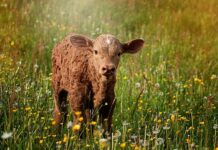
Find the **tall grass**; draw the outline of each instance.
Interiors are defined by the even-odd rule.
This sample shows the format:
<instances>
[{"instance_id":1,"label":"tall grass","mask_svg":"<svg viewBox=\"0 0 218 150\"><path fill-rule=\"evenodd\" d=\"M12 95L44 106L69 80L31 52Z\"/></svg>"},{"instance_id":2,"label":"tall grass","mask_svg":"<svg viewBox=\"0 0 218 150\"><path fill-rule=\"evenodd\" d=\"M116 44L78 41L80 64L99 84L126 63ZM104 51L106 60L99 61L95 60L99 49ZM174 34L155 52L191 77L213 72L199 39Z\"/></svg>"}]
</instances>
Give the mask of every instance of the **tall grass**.
<instances>
[{"instance_id":1,"label":"tall grass","mask_svg":"<svg viewBox=\"0 0 218 150\"><path fill-rule=\"evenodd\" d=\"M2 137L0 143L0 149L88 149L152 149L214 149L218 147L217 129L218 103L217 98L218 82L218 18L218 2L214 0L205 0L197 1L179 0L175 1L169 0L143 0L139 1L133 0L102 1L98 0L82 0L78 1L52 0L45 1L41 0L1 0L0 5L0 136L8 132L8 138ZM52 118L53 104L53 99L51 85L51 51L55 44L70 32L80 33L94 38L103 33L110 33L116 35L122 42L139 37L145 39L145 46L143 50L134 56L125 55L122 59L117 76L116 94L117 100L113 121L113 139L103 137L98 122L95 129L94 136L90 139L86 138L80 139L73 133L71 128L64 126L60 136L55 135L55 123ZM69 114L68 122L72 121L71 113Z\"/></svg>"}]
</instances>

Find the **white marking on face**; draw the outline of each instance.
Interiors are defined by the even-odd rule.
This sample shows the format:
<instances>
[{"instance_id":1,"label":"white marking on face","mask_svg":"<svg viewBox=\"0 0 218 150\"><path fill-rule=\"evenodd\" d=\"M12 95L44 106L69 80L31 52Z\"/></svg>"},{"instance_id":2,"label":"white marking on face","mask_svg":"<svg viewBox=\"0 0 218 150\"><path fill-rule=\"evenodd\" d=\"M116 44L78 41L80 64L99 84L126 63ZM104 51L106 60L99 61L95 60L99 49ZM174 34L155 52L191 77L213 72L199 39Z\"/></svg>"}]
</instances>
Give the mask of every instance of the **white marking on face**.
<instances>
[{"instance_id":1,"label":"white marking on face","mask_svg":"<svg viewBox=\"0 0 218 150\"><path fill-rule=\"evenodd\" d=\"M111 44L111 38L110 40L108 36L106 42L108 45Z\"/></svg>"}]
</instances>

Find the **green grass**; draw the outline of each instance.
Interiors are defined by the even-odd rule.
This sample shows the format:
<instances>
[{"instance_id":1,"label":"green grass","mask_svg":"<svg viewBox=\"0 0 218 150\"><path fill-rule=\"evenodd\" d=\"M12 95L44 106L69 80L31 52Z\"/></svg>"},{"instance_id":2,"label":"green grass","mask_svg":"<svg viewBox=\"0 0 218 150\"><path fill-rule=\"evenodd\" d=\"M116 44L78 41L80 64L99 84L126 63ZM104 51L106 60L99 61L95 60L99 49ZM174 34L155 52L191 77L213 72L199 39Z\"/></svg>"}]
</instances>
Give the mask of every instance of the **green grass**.
<instances>
[{"instance_id":1,"label":"green grass","mask_svg":"<svg viewBox=\"0 0 218 150\"><path fill-rule=\"evenodd\" d=\"M0 149L107 149L119 149L123 146L127 149L216 149L218 145L217 129L218 119L218 29L218 0L205 0L197 1L179 0L175 1L169 0L145 0L141 1L131 0L104 1L96 0L82 0L78 1L50 0L46 1L38 0L1 0L0 5L0 135L6 132L12 132L12 137L5 139L0 138ZM122 59L117 76L116 94L117 100L113 121L114 134L120 132L122 136L103 142L100 128L96 127L95 134L90 140L86 138L79 140L77 136L73 134L72 129L63 128L59 138L55 133L55 128L52 124L53 98L51 84L51 50L58 41L71 32L83 34L93 38L102 33L110 33L116 35L122 42L139 37L145 39L145 46L142 51L135 55L125 55ZM68 120L73 120L70 113Z\"/></svg>"}]
</instances>

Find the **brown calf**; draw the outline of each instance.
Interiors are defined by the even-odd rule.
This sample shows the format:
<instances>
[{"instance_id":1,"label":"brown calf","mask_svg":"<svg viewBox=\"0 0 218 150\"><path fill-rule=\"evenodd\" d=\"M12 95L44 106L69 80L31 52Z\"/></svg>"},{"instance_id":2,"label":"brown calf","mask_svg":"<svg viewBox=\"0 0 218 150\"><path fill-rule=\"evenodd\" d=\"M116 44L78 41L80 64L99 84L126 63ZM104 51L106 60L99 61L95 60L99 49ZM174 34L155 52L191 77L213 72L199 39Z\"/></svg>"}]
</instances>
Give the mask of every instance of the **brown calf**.
<instances>
[{"instance_id":1,"label":"brown calf","mask_svg":"<svg viewBox=\"0 0 218 150\"><path fill-rule=\"evenodd\" d=\"M88 122L96 118L92 116L93 114L93 110L99 110L99 118L105 131L111 132L112 115L115 105L115 96L114 89L116 81L116 70L117 70L121 55L124 53L136 53L143 47L144 41L140 39L133 40L127 43L121 43L113 36L109 34L100 35L94 40L93 40L81 35L72 34L68 36L55 46L52 53L52 83L54 91L54 100L55 104L54 115L55 121L59 124L65 122L67 113L67 99L68 99L70 107L73 112L73 125L79 124L78 115L74 112L81 112L81 116L84 118L84 122Z\"/></svg>"}]
</instances>

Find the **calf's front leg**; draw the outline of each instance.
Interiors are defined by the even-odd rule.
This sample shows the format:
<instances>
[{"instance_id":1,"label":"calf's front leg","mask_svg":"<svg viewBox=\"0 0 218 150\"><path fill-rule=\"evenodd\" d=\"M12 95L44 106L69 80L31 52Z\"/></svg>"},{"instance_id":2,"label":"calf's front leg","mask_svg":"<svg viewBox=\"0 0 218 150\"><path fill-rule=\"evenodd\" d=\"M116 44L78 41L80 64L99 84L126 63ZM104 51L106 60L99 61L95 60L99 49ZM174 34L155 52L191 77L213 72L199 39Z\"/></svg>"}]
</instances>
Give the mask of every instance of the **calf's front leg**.
<instances>
[{"instance_id":1,"label":"calf's front leg","mask_svg":"<svg viewBox=\"0 0 218 150\"><path fill-rule=\"evenodd\" d=\"M83 95L82 91L84 91L80 88L76 88L70 92L69 93L69 102L72 113L73 119L73 126L74 132L78 132L81 131L81 126L84 121L86 121L85 111L84 108Z\"/></svg>"},{"instance_id":2,"label":"calf's front leg","mask_svg":"<svg viewBox=\"0 0 218 150\"><path fill-rule=\"evenodd\" d=\"M112 132L112 120L113 112L115 107L116 101L115 97L112 98L114 99L108 99L102 106L99 111L99 115L100 121L103 127L104 131L109 133L110 135Z\"/></svg>"}]
</instances>

